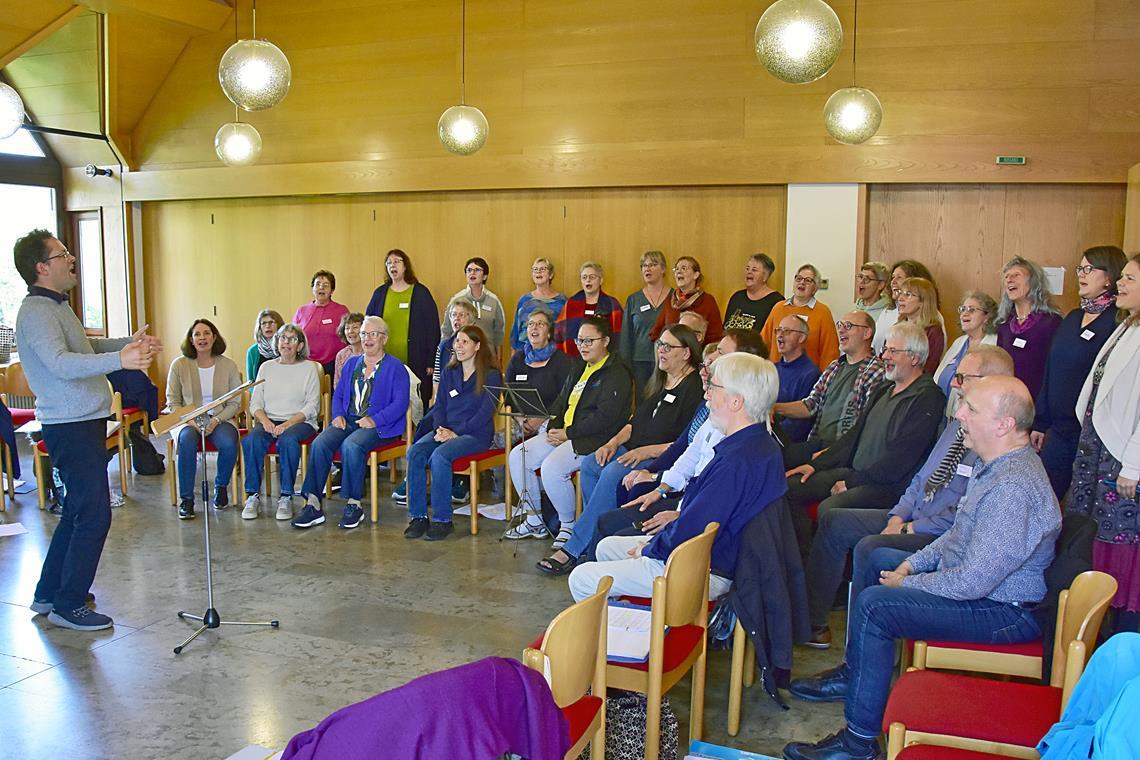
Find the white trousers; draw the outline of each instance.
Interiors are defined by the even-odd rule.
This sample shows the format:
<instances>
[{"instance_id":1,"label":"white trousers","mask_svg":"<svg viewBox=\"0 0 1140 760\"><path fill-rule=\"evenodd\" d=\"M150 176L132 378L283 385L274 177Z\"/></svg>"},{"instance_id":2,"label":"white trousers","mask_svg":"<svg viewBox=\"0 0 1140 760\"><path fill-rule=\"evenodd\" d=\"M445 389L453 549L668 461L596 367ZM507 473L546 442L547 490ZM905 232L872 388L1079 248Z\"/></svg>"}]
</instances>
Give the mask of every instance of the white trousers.
<instances>
[{"instance_id":1,"label":"white trousers","mask_svg":"<svg viewBox=\"0 0 1140 760\"><path fill-rule=\"evenodd\" d=\"M519 494L520 507L533 509L536 514L540 512L540 482L536 471L541 469L541 488L545 490L563 525L572 525L575 519L575 491L571 478L574 472L579 470L582 456L575 453L569 440L555 447L546 440L546 424L536 435L511 449L508 459L512 480ZM523 504L523 485L529 495L529 505ZM525 448L525 473L523 466L523 452Z\"/></svg>"},{"instance_id":2,"label":"white trousers","mask_svg":"<svg viewBox=\"0 0 1140 760\"><path fill-rule=\"evenodd\" d=\"M649 539L644 536L611 536L601 540L596 549L597 561L584 563L574 568L569 577L569 587L575 601L581 601L596 592L598 583L605 576L612 576L614 581L609 596L628 596L651 597L654 578L665 573L665 563L656 559L645 557L630 557L628 552ZM714 600L727 593L731 587L731 581L715 574L710 574L709 599Z\"/></svg>"}]
</instances>

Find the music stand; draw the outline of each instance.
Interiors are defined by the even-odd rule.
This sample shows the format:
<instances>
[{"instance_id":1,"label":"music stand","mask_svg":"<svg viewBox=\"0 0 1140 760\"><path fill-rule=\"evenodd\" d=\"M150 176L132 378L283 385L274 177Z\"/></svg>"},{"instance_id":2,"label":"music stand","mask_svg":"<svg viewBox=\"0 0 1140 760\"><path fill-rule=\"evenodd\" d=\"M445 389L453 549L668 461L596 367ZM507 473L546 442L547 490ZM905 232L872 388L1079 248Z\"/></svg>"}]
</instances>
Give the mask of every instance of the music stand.
<instances>
[{"instance_id":1,"label":"music stand","mask_svg":"<svg viewBox=\"0 0 1140 760\"><path fill-rule=\"evenodd\" d=\"M208 629L216 629L223 625L260 626L279 627L279 621L249 622L222 620L214 605L213 597L209 513L206 507L209 503L209 488L207 468L205 429L210 420L209 412L264 381L252 380L199 407L184 406L152 422L152 431L160 436L176 426L194 421L198 428L200 436L200 466L202 474L201 486L204 510L204 527L207 609L201 616L179 611L176 615L181 619L195 620L203 624L181 644L173 649L174 654L180 654L187 645Z\"/></svg>"},{"instance_id":2,"label":"music stand","mask_svg":"<svg viewBox=\"0 0 1140 760\"><path fill-rule=\"evenodd\" d=\"M542 418L549 420L553 418L536 389L528 386L508 382L501 386L485 386L504 397L511 408L511 412L498 412L498 414L520 420L528 418ZM526 520L526 510L530 511L538 517L541 523L541 506L536 506L530 494L527 477L525 439L520 439L522 466L524 475L522 488L519 494L522 520ZM504 535L519 523L519 520L510 520ZM510 494L506 493L506 498L510 499Z\"/></svg>"}]
</instances>

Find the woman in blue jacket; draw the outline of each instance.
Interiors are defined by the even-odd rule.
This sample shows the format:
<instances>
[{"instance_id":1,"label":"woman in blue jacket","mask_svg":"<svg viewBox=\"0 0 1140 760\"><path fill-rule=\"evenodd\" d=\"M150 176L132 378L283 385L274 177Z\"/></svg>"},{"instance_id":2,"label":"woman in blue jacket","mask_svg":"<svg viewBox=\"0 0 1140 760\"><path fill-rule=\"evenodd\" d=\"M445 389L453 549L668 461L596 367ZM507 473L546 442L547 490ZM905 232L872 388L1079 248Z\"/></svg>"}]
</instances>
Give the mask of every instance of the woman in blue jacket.
<instances>
[{"instance_id":1,"label":"woman in blue jacket","mask_svg":"<svg viewBox=\"0 0 1140 760\"><path fill-rule=\"evenodd\" d=\"M360 333L363 353L349 358L345 364L333 395L331 425L316 438L311 447L309 467L301 490L306 502L303 512L290 523L297 528L308 528L326 522L321 499L334 455L340 450L342 462L341 495L347 502L338 527L349 529L357 527L363 521L362 496L366 459L373 448L396 440L403 435L410 396L410 379L404 365L392 355L385 352L389 329L385 321L376 315L364 318Z\"/></svg>"},{"instance_id":2,"label":"woman in blue jacket","mask_svg":"<svg viewBox=\"0 0 1140 760\"><path fill-rule=\"evenodd\" d=\"M454 356L442 370L433 415L435 428L429 430L413 444L408 454L408 502L410 522L403 536L410 539L423 537L431 541L443 539L452 532L451 476L453 461L490 448L494 430L493 417L498 400L497 395L485 386L501 386L501 375L496 367L490 344L481 328L470 325L460 329L455 336L453 347ZM429 524L426 470L429 466L432 474L431 502L433 515Z\"/></svg>"}]
</instances>

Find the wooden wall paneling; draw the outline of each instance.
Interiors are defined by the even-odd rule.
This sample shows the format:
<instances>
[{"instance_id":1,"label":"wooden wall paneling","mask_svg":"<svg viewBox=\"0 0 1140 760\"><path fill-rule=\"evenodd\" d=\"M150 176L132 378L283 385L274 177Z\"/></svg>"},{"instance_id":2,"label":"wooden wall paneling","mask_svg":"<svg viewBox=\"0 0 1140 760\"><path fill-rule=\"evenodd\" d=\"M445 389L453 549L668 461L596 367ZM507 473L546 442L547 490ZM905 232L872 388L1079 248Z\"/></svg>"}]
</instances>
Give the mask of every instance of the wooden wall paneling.
<instances>
[{"instance_id":1,"label":"wooden wall paneling","mask_svg":"<svg viewBox=\"0 0 1140 760\"><path fill-rule=\"evenodd\" d=\"M1127 254L1140 253L1140 162L1130 169L1128 176L1124 241L1123 247Z\"/></svg>"}]
</instances>

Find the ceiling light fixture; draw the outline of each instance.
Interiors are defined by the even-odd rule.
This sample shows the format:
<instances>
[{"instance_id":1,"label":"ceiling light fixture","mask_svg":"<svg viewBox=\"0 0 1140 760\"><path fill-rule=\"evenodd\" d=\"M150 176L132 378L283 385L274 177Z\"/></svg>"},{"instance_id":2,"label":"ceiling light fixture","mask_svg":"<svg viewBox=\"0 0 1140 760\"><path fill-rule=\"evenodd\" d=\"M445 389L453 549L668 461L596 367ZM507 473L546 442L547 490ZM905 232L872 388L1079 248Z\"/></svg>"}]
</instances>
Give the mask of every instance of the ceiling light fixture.
<instances>
[{"instance_id":1,"label":"ceiling light fixture","mask_svg":"<svg viewBox=\"0 0 1140 760\"><path fill-rule=\"evenodd\" d=\"M235 121L221 126L216 134L214 142L216 154L227 165L232 167L249 165L255 163L259 157L262 146L262 140L258 131L250 124L239 121L235 110Z\"/></svg>"},{"instance_id":2,"label":"ceiling light fixture","mask_svg":"<svg viewBox=\"0 0 1140 760\"><path fill-rule=\"evenodd\" d=\"M256 0L254 0L252 10L253 20L252 39L238 39L223 55L219 64L218 77L225 96L237 106L247 111L258 111L272 108L281 102L287 94L291 85L291 66L285 54L273 43L256 39ZM237 21L237 8L235 2L235 38Z\"/></svg>"},{"instance_id":3,"label":"ceiling light fixture","mask_svg":"<svg viewBox=\"0 0 1140 760\"><path fill-rule=\"evenodd\" d=\"M878 98L871 90L856 86L857 20L858 0L854 6L852 68L852 86L838 90L829 97L824 108L824 121L825 127L831 136L838 141L845 144L860 144L875 135L881 124L883 113L881 103Z\"/></svg>"},{"instance_id":4,"label":"ceiling light fixture","mask_svg":"<svg viewBox=\"0 0 1140 760\"><path fill-rule=\"evenodd\" d=\"M0 139L5 139L14 134L25 123L25 109L22 99L15 89L5 83L0 82Z\"/></svg>"},{"instance_id":5,"label":"ceiling light fixture","mask_svg":"<svg viewBox=\"0 0 1140 760\"><path fill-rule=\"evenodd\" d=\"M465 73L466 57L465 50L466 0L461 1L461 91L460 103L445 110L437 124L439 138L444 147L452 153L465 156L475 153L485 144L489 129L488 121L480 109L465 104Z\"/></svg>"},{"instance_id":6,"label":"ceiling light fixture","mask_svg":"<svg viewBox=\"0 0 1140 760\"><path fill-rule=\"evenodd\" d=\"M841 52L843 35L840 21L834 10L822 0L777 0L762 14L755 28L754 39L755 52L759 60L772 75L788 83L800 84L817 80L828 72Z\"/></svg>"}]
</instances>

